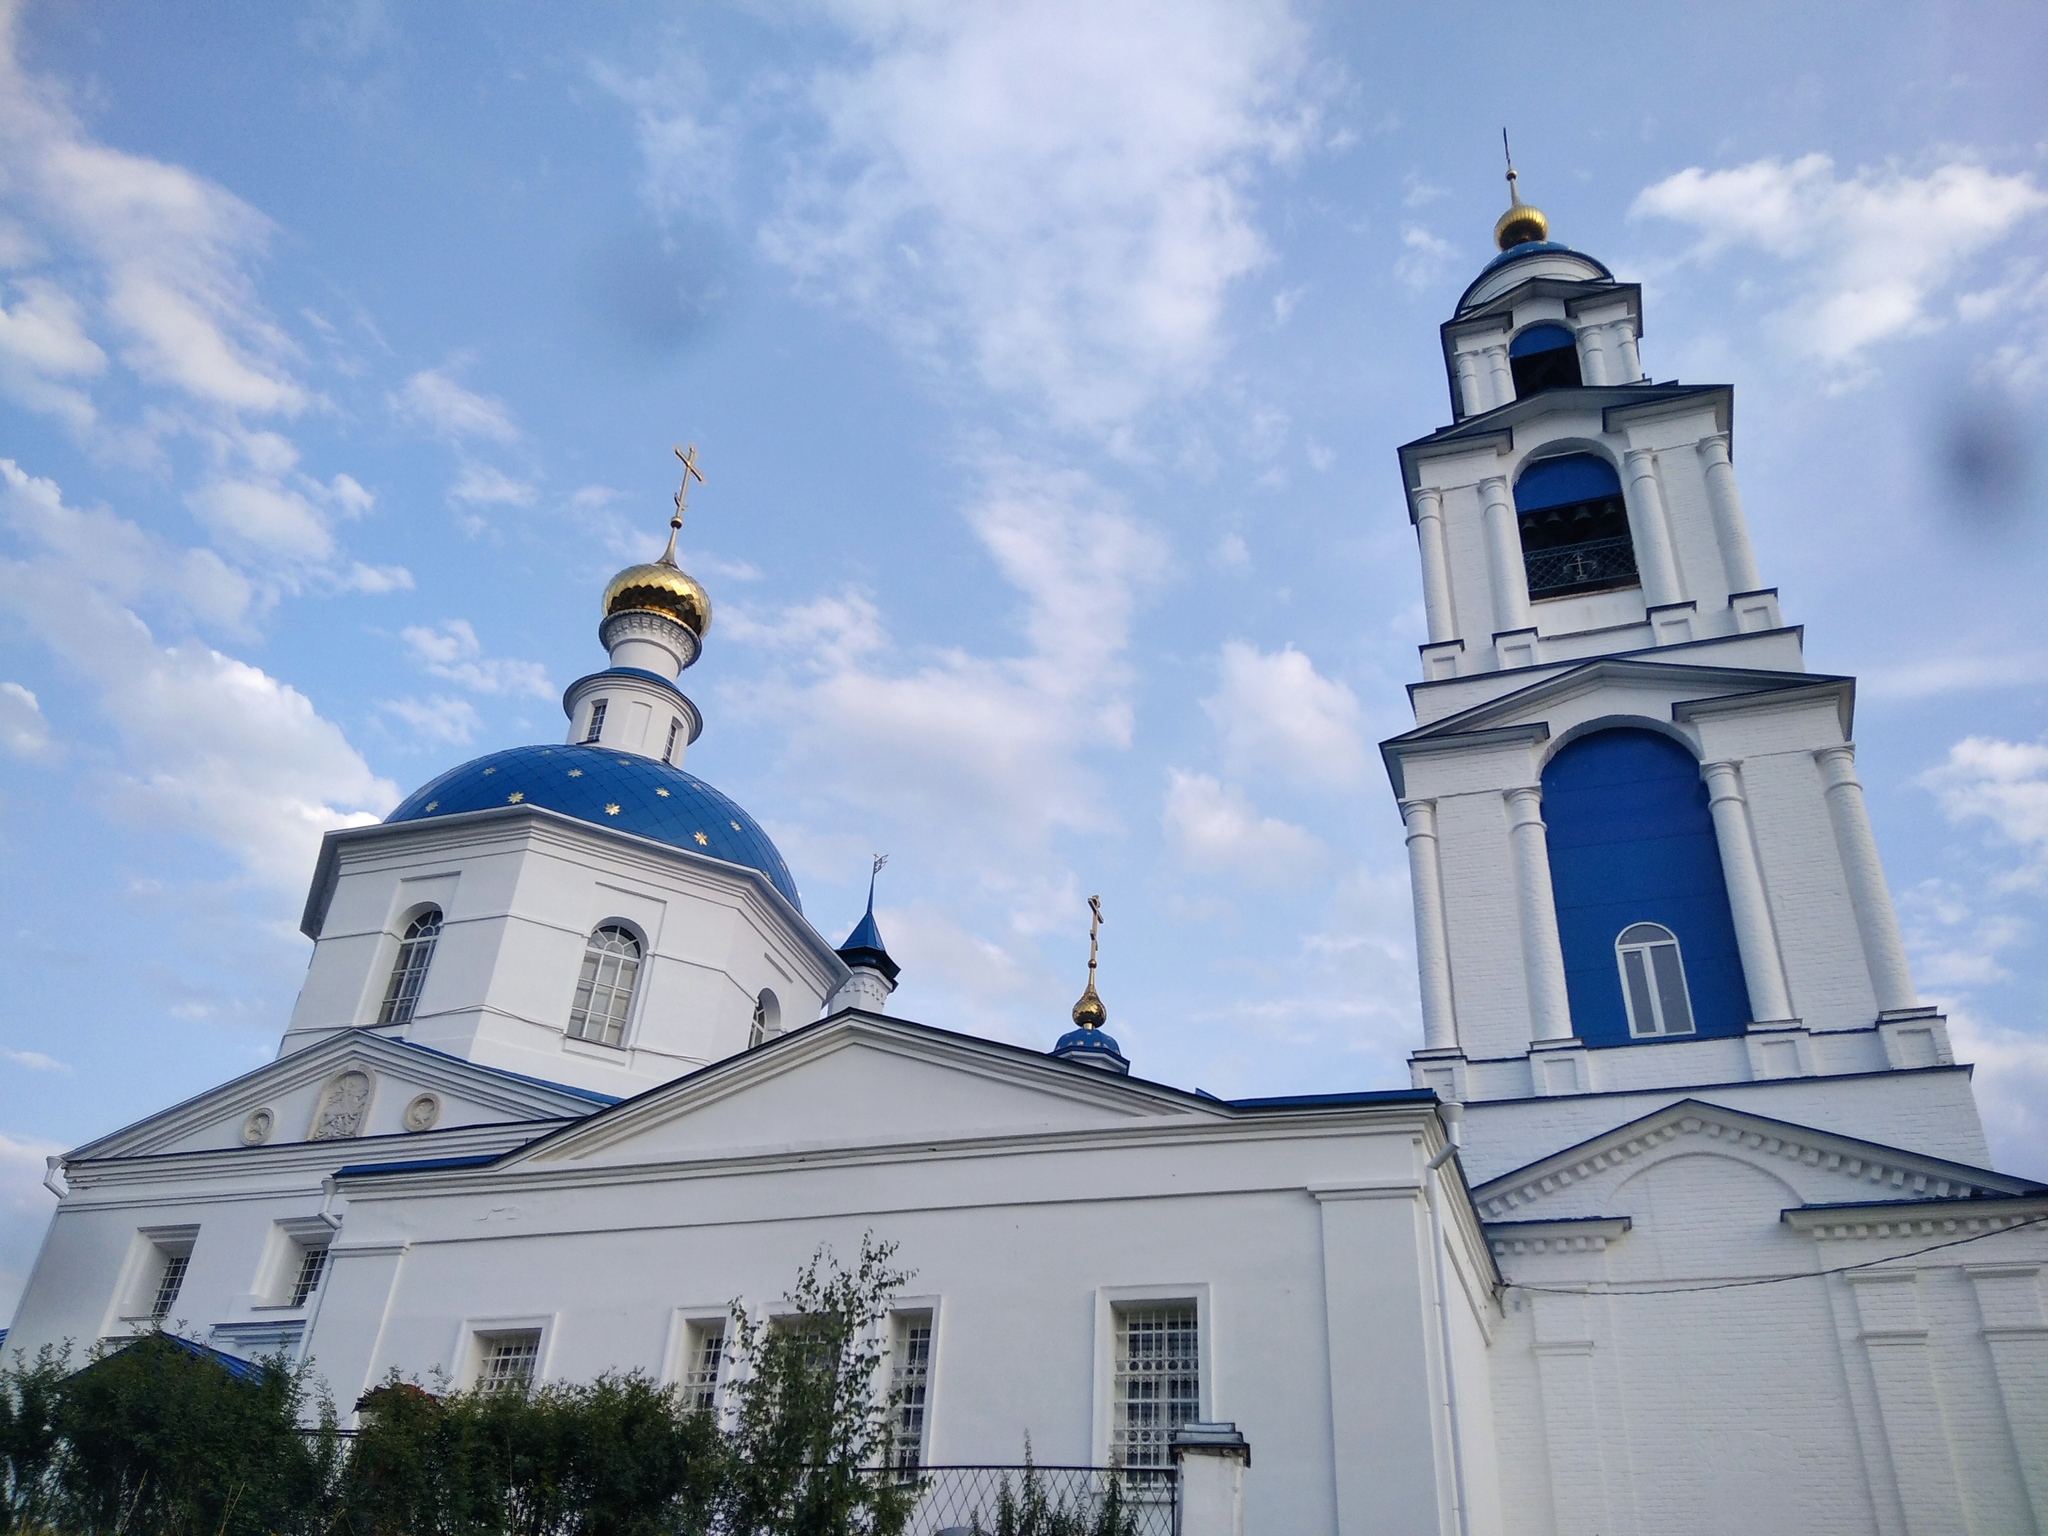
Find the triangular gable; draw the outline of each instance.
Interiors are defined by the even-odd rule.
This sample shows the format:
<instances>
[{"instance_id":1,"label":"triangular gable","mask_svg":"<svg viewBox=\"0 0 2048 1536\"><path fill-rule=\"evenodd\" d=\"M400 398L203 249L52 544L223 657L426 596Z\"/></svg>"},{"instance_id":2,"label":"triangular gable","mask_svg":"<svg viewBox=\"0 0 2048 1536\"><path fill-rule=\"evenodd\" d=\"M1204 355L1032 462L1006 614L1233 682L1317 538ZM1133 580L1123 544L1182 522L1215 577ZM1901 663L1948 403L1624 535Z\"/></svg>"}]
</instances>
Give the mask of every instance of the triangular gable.
<instances>
[{"instance_id":1,"label":"triangular gable","mask_svg":"<svg viewBox=\"0 0 2048 1536\"><path fill-rule=\"evenodd\" d=\"M1229 1118L1229 1106L1154 1084L1052 1060L1039 1053L896 1019L848 1011L656 1089L535 1143L501 1165L644 1164L794 1148L852 1147L1126 1128L1142 1123Z\"/></svg>"},{"instance_id":2,"label":"triangular gable","mask_svg":"<svg viewBox=\"0 0 2048 1536\"><path fill-rule=\"evenodd\" d=\"M1765 1168L1797 1188L1808 1205L1856 1201L1965 1199L2041 1192L2047 1185L1827 1131L1687 1098L1474 1187L1471 1196L1483 1222L1494 1223L1610 1214L1604 1200L1634 1173L1661 1157L1713 1150Z\"/></svg>"},{"instance_id":3,"label":"triangular gable","mask_svg":"<svg viewBox=\"0 0 2048 1536\"><path fill-rule=\"evenodd\" d=\"M1840 699L1846 712L1854 680L1841 676L1610 658L1579 665L1394 737L1384 744L1388 747L1539 721L1560 702L1596 688L1631 687L1687 703L1805 690ZM1845 734L1852 723L1844 714Z\"/></svg>"},{"instance_id":4,"label":"triangular gable","mask_svg":"<svg viewBox=\"0 0 2048 1536\"><path fill-rule=\"evenodd\" d=\"M395 1111L425 1093L435 1098L435 1128L581 1118L617 1101L608 1096L481 1066L443 1052L361 1030L346 1030L76 1149L66 1161L227 1149L247 1144L244 1132L256 1111L269 1110L271 1127L264 1144L275 1145L307 1141L321 1093L342 1073L359 1069L371 1080L373 1096L367 1110L378 1122L395 1121Z\"/></svg>"}]
</instances>

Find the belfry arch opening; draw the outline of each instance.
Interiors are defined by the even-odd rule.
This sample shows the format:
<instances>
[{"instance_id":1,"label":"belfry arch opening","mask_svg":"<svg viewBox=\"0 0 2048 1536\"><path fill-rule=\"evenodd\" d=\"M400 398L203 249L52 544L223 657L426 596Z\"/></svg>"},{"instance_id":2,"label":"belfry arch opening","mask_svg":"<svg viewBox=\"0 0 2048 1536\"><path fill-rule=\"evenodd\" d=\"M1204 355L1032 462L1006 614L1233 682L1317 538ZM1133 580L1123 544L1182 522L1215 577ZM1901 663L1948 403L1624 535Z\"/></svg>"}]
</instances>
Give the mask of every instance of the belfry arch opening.
<instances>
[{"instance_id":1,"label":"belfry arch opening","mask_svg":"<svg viewBox=\"0 0 2048 1536\"><path fill-rule=\"evenodd\" d=\"M1574 453L1536 460L1526 467L1513 488L1529 595L1532 600L1575 595L1637 585L1639 577L1621 484L1613 466L1596 454Z\"/></svg>"},{"instance_id":2,"label":"belfry arch opening","mask_svg":"<svg viewBox=\"0 0 2048 1536\"><path fill-rule=\"evenodd\" d=\"M1583 384L1575 337L1569 328L1554 322L1533 325L1516 336L1509 346L1509 359L1516 399L1522 399L1553 389L1579 387Z\"/></svg>"}]
</instances>

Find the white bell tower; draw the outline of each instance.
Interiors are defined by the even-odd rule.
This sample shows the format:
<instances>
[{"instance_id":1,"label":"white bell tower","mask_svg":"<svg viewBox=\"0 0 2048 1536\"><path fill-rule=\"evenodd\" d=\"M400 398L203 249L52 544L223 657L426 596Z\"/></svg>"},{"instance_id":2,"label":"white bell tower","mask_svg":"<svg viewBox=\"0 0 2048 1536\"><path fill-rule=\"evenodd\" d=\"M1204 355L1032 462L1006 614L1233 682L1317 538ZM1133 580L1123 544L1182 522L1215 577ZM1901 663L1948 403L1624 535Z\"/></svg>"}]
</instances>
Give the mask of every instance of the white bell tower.
<instances>
[{"instance_id":1,"label":"white bell tower","mask_svg":"<svg viewBox=\"0 0 2048 1536\"><path fill-rule=\"evenodd\" d=\"M1593 258L1552 240L1545 215L1521 201L1510 169L1511 203L1494 230L1500 250L1466 290L1441 332L1453 422L1399 451L1421 562L1428 633L1412 698L1417 726L1381 746L1408 830L1425 1038L1412 1060L1415 1082L1471 1104L1929 1070L1955 1078L1957 1112L1976 1118L1940 1017L1918 1004L1853 764L1853 679L1807 673L1799 628L1786 626L1752 549L1733 462L1733 390L1648 380L1641 365L1641 291Z\"/></svg>"}]
</instances>

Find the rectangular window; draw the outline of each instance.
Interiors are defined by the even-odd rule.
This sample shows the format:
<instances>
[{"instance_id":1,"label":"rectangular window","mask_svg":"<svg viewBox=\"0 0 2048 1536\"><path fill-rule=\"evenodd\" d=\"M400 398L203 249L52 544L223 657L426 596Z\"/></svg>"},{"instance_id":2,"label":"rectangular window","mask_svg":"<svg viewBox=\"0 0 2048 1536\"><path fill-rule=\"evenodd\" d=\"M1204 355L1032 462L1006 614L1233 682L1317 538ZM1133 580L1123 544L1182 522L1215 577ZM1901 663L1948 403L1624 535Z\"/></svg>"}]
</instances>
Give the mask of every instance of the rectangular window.
<instances>
[{"instance_id":1,"label":"rectangular window","mask_svg":"<svg viewBox=\"0 0 2048 1536\"><path fill-rule=\"evenodd\" d=\"M672 718L665 746L662 755L662 762L667 763L673 763L674 752L682 724L679 718Z\"/></svg>"},{"instance_id":2,"label":"rectangular window","mask_svg":"<svg viewBox=\"0 0 2048 1536\"><path fill-rule=\"evenodd\" d=\"M1116 1312L1111 1450L1111 1462L1136 1474L1140 1483L1160 1482L1171 1475L1168 1441L1173 1428L1200 1418L1200 1375L1198 1309L1192 1301L1125 1305Z\"/></svg>"},{"instance_id":3,"label":"rectangular window","mask_svg":"<svg viewBox=\"0 0 2048 1536\"><path fill-rule=\"evenodd\" d=\"M599 699L593 703L584 743L594 743L600 740L609 700Z\"/></svg>"},{"instance_id":4,"label":"rectangular window","mask_svg":"<svg viewBox=\"0 0 2048 1536\"><path fill-rule=\"evenodd\" d=\"M726 1339L725 1324L721 1319L693 1325L689 1329L687 1363L681 1383L683 1403L688 1410L710 1412L716 1410L721 1373L725 1358Z\"/></svg>"},{"instance_id":5,"label":"rectangular window","mask_svg":"<svg viewBox=\"0 0 2048 1536\"><path fill-rule=\"evenodd\" d=\"M526 1391L531 1387L537 1363L540 1335L537 1329L480 1336L481 1356L476 1388L481 1391Z\"/></svg>"},{"instance_id":6,"label":"rectangular window","mask_svg":"<svg viewBox=\"0 0 2048 1536\"><path fill-rule=\"evenodd\" d=\"M318 1287L323 1276L328 1256L328 1249L323 1245L303 1247L288 1304L295 1308L304 1307Z\"/></svg>"},{"instance_id":7,"label":"rectangular window","mask_svg":"<svg viewBox=\"0 0 2048 1536\"><path fill-rule=\"evenodd\" d=\"M190 1252L167 1253L154 1291L148 1316L153 1319L161 1320L168 1316L180 1293L189 1267Z\"/></svg>"},{"instance_id":8,"label":"rectangular window","mask_svg":"<svg viewBox=\"0 0 2048 1536\"><path fill-rule=\"evenodd\" d=\"M893 1350L891 1394L893 1443L892 1448L893 1465L900 1470L914 1470L922 1464L932 1355L932 1317L930 1313L904 1313L893 1318Z\"/></svg>"}]
</instances>

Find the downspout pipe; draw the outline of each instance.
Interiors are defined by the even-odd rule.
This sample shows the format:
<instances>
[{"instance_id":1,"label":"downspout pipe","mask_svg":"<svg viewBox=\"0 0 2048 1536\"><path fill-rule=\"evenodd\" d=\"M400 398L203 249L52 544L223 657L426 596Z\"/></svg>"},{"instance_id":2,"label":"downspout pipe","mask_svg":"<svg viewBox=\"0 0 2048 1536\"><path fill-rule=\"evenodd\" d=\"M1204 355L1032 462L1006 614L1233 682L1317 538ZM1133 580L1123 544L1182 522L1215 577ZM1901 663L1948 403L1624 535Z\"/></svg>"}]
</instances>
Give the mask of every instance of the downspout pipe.
<instances>
[{"instance_id":1,"label":"downspout pipe","mask_svg":"<svg viewBox=\"0 0 2048 1536\"><path fill-rule=\"evenodd\" d=\"M1455 1378L1441 1189L1443 1167L1461 1150L1463 1105L1453 1102L1441 1102L1437 1109L1446 1131L1446 1145L1428 1162L1433 1264L1435 1269L1440 1356L1442 1361L1444 1402L1452 1463L1454 1507L1459 1536L1470 1536L1469 1505Z\"/></svg>"}]
</instances>

